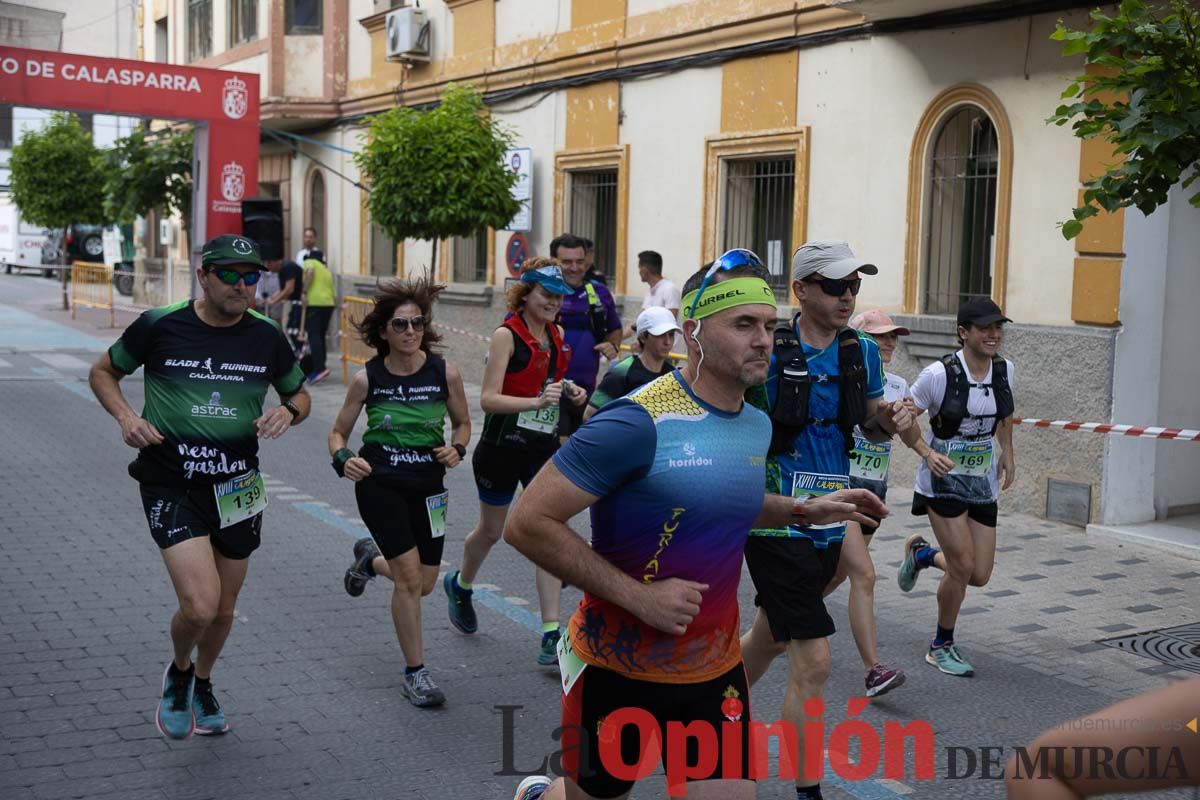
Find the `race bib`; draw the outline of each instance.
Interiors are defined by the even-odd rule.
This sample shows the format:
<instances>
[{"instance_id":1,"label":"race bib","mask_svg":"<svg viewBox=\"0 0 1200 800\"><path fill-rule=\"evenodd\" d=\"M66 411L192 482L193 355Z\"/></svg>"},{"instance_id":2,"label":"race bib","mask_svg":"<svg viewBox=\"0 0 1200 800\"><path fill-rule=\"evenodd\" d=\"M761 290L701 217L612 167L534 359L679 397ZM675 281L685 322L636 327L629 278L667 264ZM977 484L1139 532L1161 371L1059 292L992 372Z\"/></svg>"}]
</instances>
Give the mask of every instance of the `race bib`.
<instances>
[{"instance_id":1,"label":"race bib","mask_svg":"<svg viewBox=\"0 0 1200 800\"><path fill-rule=\"evenodd\" d=\"M849 488L849 476L804 472L795 472L793 478L792 496L796 498L811 498L824 496L836 491ZM836 528L845 524L841 522L819 525L808 525L804 527L814 529L821 529Z\"/></svg>"},{"instance_id":2,"label":"race bib","mask_svg":"<svg viewBox=\"0 0 1200 800\"><path fill-rule=\"evenodd\" d=\"M857 479L881 482L886 481L892 443L888 441L879 443L869 441L855 433L854 440L854 448L849 455L850 476Z\"/></svg>"},{"instance_id":3,"label":"race bib","mask_svg":"<svg viewBox=\"0 0 1200 800\"><path fill-rule=\"evenodd\" d=\"M446 527L446 517L448 505L448 491L428 497L425 500L432 538L440 538L445 535Z\"/></svg>"},{"instance_id":4,"label":"race bib","mask_svg":"<svg viewBox=\"0 0 1200 800\"><path fill-rule=\"evenodd\" d=\"M554 434L558 431L560 408L557 404L548 407L521 412L517 419L517 426L524 429L538 433L547 434Z\"/></svg>"},{"instance_id":5,"label":"race bib","mask_svg":"<svg viewBox=\"0 0 1200 800\"><path fill-rule=\"evenodd\" d=\"M956 464L949 474L970 476L975 477L986 476L991 468L993 453L992 440L988 440L976 442L954 441L949 443L946 455Z\"/></svg>"},{"instance_id":6,"label":"race bib","mask_svg":"<svg viewBox=\"0 0 1200 800\"><path fill-rule=\"evenodd\" d=\"M262 512L267 507L267 497L264 484L260 473L256 468L243 474L213 486L220 519L220 528L226 528L252 517Z\"/></svg>"},{"instance_id":7,"label":"race bib","mask_svg":"<svg viewBox=\"0 0 1200 800\"><path fill-rule=\"evenodd\" d=\"M556 650L562 683L563 694L568 694L576 681L585 669L587 665L576 653L571 642L570 632L566 631L559 639Z\"/></svg>"}]
</instances>

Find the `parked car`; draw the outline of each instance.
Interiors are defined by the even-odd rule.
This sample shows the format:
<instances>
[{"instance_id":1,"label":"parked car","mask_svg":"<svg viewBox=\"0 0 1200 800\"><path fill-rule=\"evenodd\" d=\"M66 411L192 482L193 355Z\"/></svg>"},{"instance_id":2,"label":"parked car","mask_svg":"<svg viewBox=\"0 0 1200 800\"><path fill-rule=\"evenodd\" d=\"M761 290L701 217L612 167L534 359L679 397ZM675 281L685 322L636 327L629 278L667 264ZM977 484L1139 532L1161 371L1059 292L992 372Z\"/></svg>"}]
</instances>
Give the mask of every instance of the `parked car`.
<instances>
[{"instance_id":1,"label":"parked car","mask_svg":"<svg viewBox=\"0 0 1200 800\"><path fill-rule=\"evenodd\" d=\"M47 233L44 229L31 225L20 217L19 209L6 197L1 197L0 202L0 262L8 274L21 270L37 270L52 276L56 270L44 268L43 264L55 264L53 260L48 261L44 258Z\"/></svg>"},{"instance_id":2,"label":"parked car","mask_svg":"<svg viewBox=\"0 0 1200 800\"><path fill-rule=\"evenodd\" d=\"M116 291L127 296L132 295L134 280L132 225L106 226L86 224L76 224L68 227L66 234L66 244L64 248L62 230L48 231L42 249L42 264L68 264L80 261L99 263L109 263L114 269L113 280ZM113 238L113 256L105 256L105 238ZM49 277L55 270L45 270Z\"/></svg>"}]
</instances>

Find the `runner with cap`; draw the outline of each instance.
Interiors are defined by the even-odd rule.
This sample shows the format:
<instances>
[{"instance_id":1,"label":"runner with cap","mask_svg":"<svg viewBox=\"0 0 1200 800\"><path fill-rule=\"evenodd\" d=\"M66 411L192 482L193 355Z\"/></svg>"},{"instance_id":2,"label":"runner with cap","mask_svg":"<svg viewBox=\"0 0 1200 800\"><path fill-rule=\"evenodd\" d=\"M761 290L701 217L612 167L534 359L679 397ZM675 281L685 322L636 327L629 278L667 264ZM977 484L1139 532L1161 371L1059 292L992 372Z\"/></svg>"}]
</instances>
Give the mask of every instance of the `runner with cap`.
<instances>
[{"instance_id":1,"label":"runner with cap","mask_svg":"<svg viewBox=\"0 0 1200 800\"><path fill-rule=\"evenodd\" d=\"M196 277L203 296L143 312L93 366L88 379L99 402L119 423L124 443L139 450L128 472L137 481L151 536L159 549L179 604L169 624L174 655L164 671L161 699L155 717L158 729L167 738L184 739L193 734L221 734L229 729L224 713L213 693L211 673L232 626L236 601L248 569L248 557L259 547L267 496L258 466L258 439L276 439L309 414L310 401L291 347L277 323L251 309L263 265L257 245L243 236L221 235L204 244ZM145 368L145 404L140 415L126 402L118 382L141 367ZM264 409L267 390L273 386L282 404Z\"/></svg>"},{"instance_id":2,"label":"runner with cap","mask_svg":"<svg viewBox=\"0 0 1200 800\"><path fill-rule=\"evenodd\" d=\"M749 800L755 793L748 754L751 711L739 644L738 586L747 534L751 526L777 526L805 516L815 524L860 517L857 512L887 513L879 499L860 489L808 500L764 494L764 457L772 432L767 417L742 399L746 390L766 379L777 308L767 270L753 252L735 249L692 276L686 284L682 303L689 362L608 405L570 438L524 494L505 531L505 539L533 560L586 591L561 646L563 780L531 775L517 788L516 800L627 797L636 781L616 774L601 742L613 736L626 766L672 753L666 729L712 732L714 758L688 756L687 796L699 800ZM641 724L613 729L604 725L619 709L639 709L657 724L656 742L641 740ZM570 518L591 508L591 546L567 526Z\"/></svg>"},{"instance_id":3,"label":"runner with cap","mask_svg":"<svg viewBox=\"0 0 1200 800\"><path fill-rule=\"evenodd\" d=\"M877 275L877 266L856 257L845 242L813 241L798 248L792 259L792 288L801 310L789 323L776 329L770 370L765 384L749 394L753 401L770 411L773 428L767 463L767 490L799 498L816 497L849 487L849 457L856 427L872 441L886 441L911 426L912 413L902 401L886 402L878 345L868 336L847 327L864 275ZM788 653L789 674L782 716L796 728L800 747L799 765L805 763L806 700L821 698L832 666L828 637L837 630L822 600L838 568L847 526L837 522L756 527L745 546L745 558L757 591L755 621L741 641L749 683L754 684L777 656ZM821 799L820 785L799 771L795 786L799 800ZM861 536L849 546L862 548L867 559Z\"/></svg>"},{"instance_id":4,"label":"runner with cap","mask_svg":"<svg viewBox=\"0 0 1200 800\"><path fill-rule=\"evenodd\" d=\"M421 602L436 586L444 544L449 496L444 484L445 473L464 459L472 428L461 373L433 350L441 338L432 325L433 306L444 287L423 278L382 282L375 295L373 307L355 327L363 342L377 352L353 378L327 441L336 474L352 481L361 518L371 535L354 543L354 562L345 574L344 585L350 596L360 596L371 579L380 574L392 582L391 615L405 662L401 691L418 708L441 705L446 697L424 665ZM367 411L367 428L358 454L346 446L364 406ZM448 416L452 425L450 441L446 442L445 421Z\"/></svg>"},{"instance_id":5,"label":"runner with cap","mask_svg":"<svg viewBox=\"0 0 1200 800\"><path fill-rule=\"evenodd\" d=\"M675 334L681 330L672 311L664 307L649 307L640 313L635 323L640 351L637 355L630 355L612 365L589 400L584 417L585 421L610 402L626 395L635 389L674 369L674 365L668 358L675 341Z\"/></svg>"},{"instance_id":6,"label":"runner with cap","mask_svg":"<svg viewBox=\"0 0 1200 800\"><path fill-rule=\"evenodd\" d=\"M507 290L507 304L510 315L492 335L481 390L481 404L485 417L482 434L473 454L472 464L480 502L480 520L465 540L461 569L446 574L442 584L449 600L448 611L452 625L462 633L474 634L479 626L472 602L473 582L489 551L502 535L504 523L518 483L526 487L558 447L560 400L581 407L588 397L585 391L564 378L573 353L555 320L566 294L571 293L556 259L534 258L522 264L520 280ZM561 582L538 568L536 579L543 625L538 664L554 665L559 636Z\"/></svg>"},{"instance_id":7,"label":"runner with cap","mask_svg":"<svg viewBox=\"0 0 1200 800\"><path fill-rule=\"evenodd\" d=\"M927 516L940 549L931 546L917 533L907 539L897 581L904 592L911 591L922 569L934 566L944 572L937 591L938 615L936 631L925 660L946 674L965 677L975 674L973 666L963 657L955 642L955 626L968 586L981 587L989 583L995 559L998 491L1009 488L1015 479L1015 458L1012 441L1013 363L997 354L1008 319L992 300L978 296L962 304L957 315L957 331L962 348L923 368L911 391L917 411L931 413L930 429L923 438L930 451L918 467L912 513Z\"/></svg>"}]
</instances>

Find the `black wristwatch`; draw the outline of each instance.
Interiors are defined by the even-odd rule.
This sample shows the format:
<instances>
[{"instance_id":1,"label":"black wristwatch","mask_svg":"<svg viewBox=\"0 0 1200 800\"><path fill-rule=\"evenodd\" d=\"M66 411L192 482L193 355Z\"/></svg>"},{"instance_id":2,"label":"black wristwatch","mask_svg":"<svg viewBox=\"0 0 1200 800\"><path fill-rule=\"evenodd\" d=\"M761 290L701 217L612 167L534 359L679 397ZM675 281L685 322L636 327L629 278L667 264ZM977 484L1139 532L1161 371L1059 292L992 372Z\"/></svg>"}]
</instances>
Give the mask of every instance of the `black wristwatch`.
<instances>
[{"instance_id":1,"label":"black wristwatch","mask_svg":"<svg viewBox=\"0 0 1200 800\"><path fill-rule=\"evenodd\" d=\"M290 412L292 416L292 424L294 424L301 414L300 410L289 398L283 401L282 406Z\"/></svg>"},{"instance_id":2,"label":"black wristwatch","mask_svg":"<svg viewBox=\"0 0 1200 800\"><path fill-rule=\"evenodd\" d=\"M456 450L461 460L465 460L465 458L467 451L466 446L460 443L452 443L452 447Z\"/></svg>"}]
</instances>

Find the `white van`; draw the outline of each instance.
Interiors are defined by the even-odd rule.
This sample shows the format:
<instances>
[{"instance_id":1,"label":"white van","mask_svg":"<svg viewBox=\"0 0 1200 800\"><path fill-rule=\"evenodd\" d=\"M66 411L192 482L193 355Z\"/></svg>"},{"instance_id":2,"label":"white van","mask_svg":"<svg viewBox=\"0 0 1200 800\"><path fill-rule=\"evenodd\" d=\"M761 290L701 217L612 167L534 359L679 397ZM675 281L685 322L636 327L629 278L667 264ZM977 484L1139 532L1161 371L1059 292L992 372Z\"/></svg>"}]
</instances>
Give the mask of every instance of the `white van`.
<instances>
[{"instance_id":1,"label":"white van","mask_svg":"<svg viewBox=\"0 0 1200 800\"><path fill-rule=\"evenodd\" d=\"M29 224L22 220L18 209L9 197L0 197L0 263L4 266L5 272L10 274L16 270L27 269L38 270L49 276L55 273L55 269L43 266L43 247L47 242L47 232L43 229Z\"/></svg>"}]
</instances>

